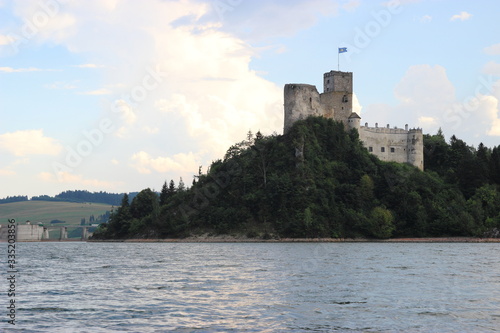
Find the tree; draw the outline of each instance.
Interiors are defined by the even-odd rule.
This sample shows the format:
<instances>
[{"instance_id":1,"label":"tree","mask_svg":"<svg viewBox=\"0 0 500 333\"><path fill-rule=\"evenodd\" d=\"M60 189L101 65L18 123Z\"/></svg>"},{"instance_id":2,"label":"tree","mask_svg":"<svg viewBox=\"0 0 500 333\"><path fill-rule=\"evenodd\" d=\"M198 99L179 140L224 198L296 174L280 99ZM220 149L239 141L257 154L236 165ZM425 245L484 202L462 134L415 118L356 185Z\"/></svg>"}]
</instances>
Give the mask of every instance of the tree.
<instances>
[{"instance_id":1,"label":"tree","mask_svg":"<svg viewBox=\"0 0 500 333\"><path fill-rule=\"evenodd\" d=\"M140 219L145 217L150 214L153 210L154 204L154 200L158 200L156 194L149 188L147 188L138 193L138 194L132 201L130 205L130 212L133 218Z\"/></svg>"},{"instance_id":2,"label":"tree","mask_svg":"<svg viewBox=\"0 0 500 333\"><path fill-rule=\"evenodd\" d=\"M179 182L177 189L178 192L184 192L186 189L185 185L181 176Z\"/></svg>"},{"instance_id":3,"label":"tree","mask_svg":"<svg viewBox=\"0 0 500 333\"><path fill-rule=\"evenodd\" d=\"M129 203L128 194L125 193L122 198L121 205L116 212L111 213L108 224L107 223L107 228L102 227L105 231L101 237L104 238L123 238L128 235L132 217L130 211L130 207Z\"/></svg>"},{"instance_id":4,"label":"tree","mask_svg":"<svg viewBox=\"0 0 500 333\"><path fill-rule=\"evenodd\" d=\"M169 196L173 196L176 193L177 189L174 181L172 180L171 179L169 184L168 191Z\"/></svg>"},{"instance_id":5,"label":"tree","mask_svg":"<svg viewBox=\"0 0 500 333\"><path fill-rule=\"evenodd\" d=\"M167 184L167 182L165 181L162 187L162 189L160 195L160 206L162 206L166 204L169 197L170 196L169 191Z\"/></svg>"},{"instance_id":6,"label":"tree","mask_svg":"<svg viewBox=\"0 0 500 333\"><path fill-rule=\"evenodd\" d=\"M375 207L372 211L370 215L371 231L373 235L377 238L390 238L395 228L393 222L394 219L392 213L388 210L384 208L380 207Z\"/></svg>"}]
</instances>

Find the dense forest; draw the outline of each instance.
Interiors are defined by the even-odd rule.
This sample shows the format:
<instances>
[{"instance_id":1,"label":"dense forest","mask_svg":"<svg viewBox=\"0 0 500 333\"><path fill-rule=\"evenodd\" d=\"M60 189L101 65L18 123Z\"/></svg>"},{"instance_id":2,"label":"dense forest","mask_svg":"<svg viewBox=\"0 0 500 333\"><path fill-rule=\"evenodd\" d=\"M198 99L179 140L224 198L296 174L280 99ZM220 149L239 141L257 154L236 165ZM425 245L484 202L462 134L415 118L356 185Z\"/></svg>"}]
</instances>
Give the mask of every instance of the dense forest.
<instances>
[{"instance_id":1,"label":"dense forest","mask_svg":"<svg viewBox=\"0 0 500 333\"><path fill-rule=\"evenodd\" d=\"M212 163L206 174L196 175L190 188L186 189L183 183L165 182L159 195L150 189L142 190L133 200L124 194L120 207L112 213L108 223L102 224L94 234L94 239L159 238L174 238L206 233L214 234L234 234L265 238L298 237L302 238L323 237L345 238L358 237L378 238L440 236L497 236L500 225L500 146L490 149L481 144L476 150L454 136L447 143L440 130L436 135L424 135L425 172L410 165L381 161L365 149L360 141L356 130L345 132L343 124L328 119L311 117L306 120L297 122L286 135L263 136L249 132L245 140L230 147L223 158Z\"/></svg>"}]
</instances>

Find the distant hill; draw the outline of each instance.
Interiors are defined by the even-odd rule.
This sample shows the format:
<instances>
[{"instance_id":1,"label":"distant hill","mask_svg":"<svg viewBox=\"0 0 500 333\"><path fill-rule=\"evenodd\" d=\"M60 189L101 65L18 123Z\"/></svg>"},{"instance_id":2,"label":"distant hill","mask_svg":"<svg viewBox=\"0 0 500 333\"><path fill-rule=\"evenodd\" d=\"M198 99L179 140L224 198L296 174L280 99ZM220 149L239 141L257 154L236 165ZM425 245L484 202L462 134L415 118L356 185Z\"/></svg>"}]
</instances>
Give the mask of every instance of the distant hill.
<instances>
[{"instance_id":1,"label":"distant hill","mask_svg":"<svg viewBox=\"0 0 500 333\"><path fill-rule=\"evenodd\" d=\"M49 226L51 221L64 221L64 223L58 223L57 226L79 226L83 218L88 223L92 215L96 219L107 212L112 210L112 205L96 203L80 203L36 201L23 201L17 202L0 204L0 224L6 224L8 219L14 218L17 222L22 223L28 220L34 223L40 223Z\"/></svg>"},{"instance_id":2,"label":"distant hill","mask_svg":"<svg viewBox=\"0 0 500 333\"><path fill-rule=\"evenodd\" d=\"M101 191L99 192L90 192L86 190L68 190L53 196L46 195L34 196L30 199L33 201L49 201L64 202L85 203L89 202L107 204L117 206L121 204L121 200L123 197L124 193L110 193ZM19 195L17 196L10 196L0 199L0 204L27 201L31 200L26 196ZM136 196L138 192L132 192L128 193L130 201Z\"/></svg>"}]
</instances>

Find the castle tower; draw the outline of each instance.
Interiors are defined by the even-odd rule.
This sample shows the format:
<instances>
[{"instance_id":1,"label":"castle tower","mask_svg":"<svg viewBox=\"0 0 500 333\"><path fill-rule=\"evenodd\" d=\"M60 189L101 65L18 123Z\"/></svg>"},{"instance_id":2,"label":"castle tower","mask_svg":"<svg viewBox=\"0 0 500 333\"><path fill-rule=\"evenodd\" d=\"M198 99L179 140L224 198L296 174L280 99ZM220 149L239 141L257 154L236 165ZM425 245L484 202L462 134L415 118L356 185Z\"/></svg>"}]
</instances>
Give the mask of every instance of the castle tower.
<instances>
[{"instance_id":1,"label":"castle tower","mask_svg":"<svg viewBox=\"0 0 500 333\"><path fill-rule=\"evenodd\" d=\"M349 130L354 128L358 130L359 133L360 127L360 122L361 118L357 113L353 112L352 112L347 121L348 128Z\"/></svg>"},{"instance_id":2,"label":"castle tower","mask_svg":"<svg viewBox=\"0 0 500 333\"><path fill-rule=\"evenodd\" d=\"M419 129L412 129L408 131L407 148L407 157L408 163L413 165L422 170L424 169L423 140L423 134L422 130L418 128Z\"/></svg>"},{"instance_id":3,"label":"castle tower","mask_svg":"<svg viewBox=\"0 0 500 333\"><path fill-rule=\"evenodd\" d=\"M321 93L321 100L322 104L330 106L333 110L333 118L338 121L343 121L347 126L348 119L352 112L353 88L353 73L349 72L333 71L333 70L324 74L324 90L322 95Z\"/></svg>"}]
</instances>

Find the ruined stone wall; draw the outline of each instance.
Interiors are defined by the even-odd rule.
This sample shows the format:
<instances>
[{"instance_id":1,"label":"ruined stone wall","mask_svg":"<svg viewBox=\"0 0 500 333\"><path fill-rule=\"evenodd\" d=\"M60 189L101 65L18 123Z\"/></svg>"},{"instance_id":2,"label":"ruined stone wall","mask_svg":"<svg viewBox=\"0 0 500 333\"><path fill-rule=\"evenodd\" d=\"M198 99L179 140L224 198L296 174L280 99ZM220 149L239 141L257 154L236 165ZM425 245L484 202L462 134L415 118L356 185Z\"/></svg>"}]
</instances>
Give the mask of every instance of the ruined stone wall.
<instances>
[{"instance_id":1,"label":"ruined stone wall","mask_svg":"<svg viewBox=\"0 0 500 333\"><path fill-rule=\"evenodd\" d=\"M325 111L320 100L320 95L314 85L300 84L286 84L284 90L284 134L292 127L293 123L299 120L305 119L310 116L325 116Z\"/></svg>"}]
</instances>

